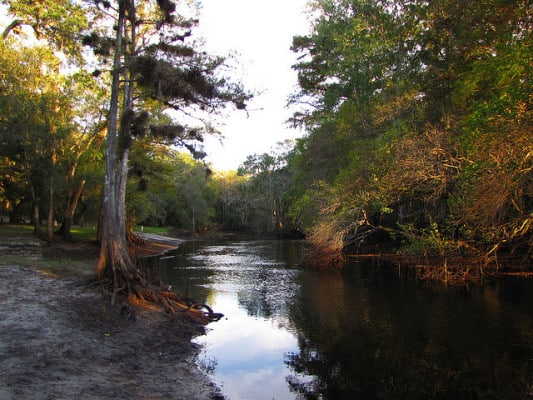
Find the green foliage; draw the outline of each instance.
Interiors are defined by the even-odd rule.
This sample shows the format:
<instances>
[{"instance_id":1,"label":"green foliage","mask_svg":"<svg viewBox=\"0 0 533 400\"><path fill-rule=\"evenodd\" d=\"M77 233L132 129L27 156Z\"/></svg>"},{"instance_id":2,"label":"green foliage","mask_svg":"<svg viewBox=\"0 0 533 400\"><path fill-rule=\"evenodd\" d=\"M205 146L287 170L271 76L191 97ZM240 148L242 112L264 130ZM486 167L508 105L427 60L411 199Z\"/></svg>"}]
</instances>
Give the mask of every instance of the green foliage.
<instances>
[{"instance_id":1,"label":"green foliage","mask_svg":"<svg viewBox=\"0 0 533 400\"><path fill-rule=\"evenodd\" d=\"M0 185L13 221L17 220L24 204L30 202L44 214L47 205L51 223L54 219L64 223L64 218L81 218L81 214L75 215L79 197L74 200L76 191L86 186L91 191L96 190L90 174L98 170L98 147L102 140L104 91L94 78L81 72L70 75L59 73L60 61L48 47L27 47L14 40L1 42L2 85L0 128L2 181ZM94 212L89 218L96 222L97 218Z\"/></svg>"},{"instance_id":2,"label":"green foliage","mask_svg":"<svg viewBox=\"0 0 533 400\"><path fill-rule=\"evenodd\" d=\"M196 160L188 153L171 151L165 146L154 146L147 141L143 142L138 141L134 144L131 155L131 166L129 178L127 208L129 219L129 226L142 225L162 227L170 226L195 232L203 229L209 226L213 215L216 198L213 188L210 183L211 179L208 169L202 162Z\"/></svg>"},{"instance_id":3,"label":"green foliage","mask_svg":"<svg viewBox=\"0 0 533 400\"><path fill-rule=\"evenodd\" d=\"M196 231L214 226L280 234L295 227L306 232L317 245L338 250L367 239L373 231L389 232L388 240L405 243L409 250L443 252L460 242L485 250L502 249L527 252L533 243L533 149L532 140L533 47L531 6L525 1L494 0L471 2L453 0L318 0L313 3L313 29L309 35L294 37L292 48L300 57L294 66L300 85L290 102L305 105L292 119L308 133L285 151L251 155L236 173L212 173L203 162L202 136L215 132L209 118L228 103L241 110L251 95L222 75L225 60L202 53L189 38L196 21L178 18L170 2L145 2L124 11L130 34L114 69L118 77L116 89L127 101L117 109L119 144L112 149L129 157L128 198L129 225L171 226ZM98 77L113 51L113 23L93 18L93 32L84 31L93 15L78 4L7 1L13 20L0 47L0 195L15 220L28 215L32 202L43 210L55 200L54 217L63 221L78 189L84 189L74 219L97 220L104 157L100 148L106 128L108 89L105 73ZM81 63L80 45L92 46L101 63L97 72L59 73L64 60L73 55ZM50 46L24 47L14 36L24 24L31 27L35 35L47 40ZM104 17L113 11L105 1L92 11ZM168 150L170 144L189 151L192 156ZM187 125L190 113L198 118L199 124ZM59 49L68 57L56 56Z\"/></svg>"},{"instance_id":4,"label":"green foliage","mask_svg":"<svg viewBox=\"0 0 533 400\"><path fill-rule=\"evenodd\" d=\"M13 220L29 217L29 209L33 207L36 226L45 210L49 213L49 227L54 219L64 223L59 231L69 238L72 221L97 221L101 203L101 185L106 160L110 162L108 181L114 184L113 202L122 214L127 160L132 151L128 206L131 212L130 224L140 221L163 225L170 223L196 230L209 224L215 202L204 164L171 155L160 146L174 145L188 150L199 160L205 155L201 147L204 134L216 133L210 122L211 116L230 103L242 110L250 97L237 82L223 75L224 58L210 56L188 38L197 21L178 15L173 1L97 3L39 2L16 1L4 1L12 22L6 28L1 46L0 137L0 194L4 208ZM107 131L109 149L105 158L101 149ZM96 56L87 61L88 52L82 48L92 47ZM113 71L114 82L111 86L105 69ZM124 44L115 50L116 32ZM32 39L42 40L28 48L20 43L32 43ZM189 127L183 121L199 121ZM114 64L110 65L111 57L115 51ZM104 198L111 198L109 191Z\"/></svg>"},{"instance_id":5,"label":"green foliage","mask_svg":"<svg viewBox=\"0 0 533 400\"><path fill-rule=\"evenodd\" d=\"M410 248L438 249L440 254L456 240L464 240L482 249L504 246L525 249L532 244L530 218L533 202L531 176L532 77L533 53L531 8L525 2L500 0L481 2L464 2L456 0L417 1L320 0L314 2L314 29L307 37L294 37L293 48L301 56L294 68L298 72L300 87L292 101L304 103L306 109L295 114L294 121L306 126L309 135L298 142L288 161L291 181L289 215L307 230L316 244L343 247L356 237L361 224L395 233L395 239L409 238Z\"/></svg>"},{"instance_id":6,"label":"green foliage","mask_svg":"<svg viewBox=\"0 0 533 400\"><path fill-rule=\"evenodd\" d=\"M29 26L32 32L37 39L45 39L53 48L63 52L70 57L74 57L81 63L81 48L79 40L80 31L87 29L89 25L88 17L91 12L83 7L83 3L79 2L73 2L66 0L47 0L36 2L25 0L5 0L2 2L8 5L8 12L13 17L13 21L9 25L3 34L4 38L10 34L22 34L21 28L25 26Z\"/></svg>"}]
</instances>

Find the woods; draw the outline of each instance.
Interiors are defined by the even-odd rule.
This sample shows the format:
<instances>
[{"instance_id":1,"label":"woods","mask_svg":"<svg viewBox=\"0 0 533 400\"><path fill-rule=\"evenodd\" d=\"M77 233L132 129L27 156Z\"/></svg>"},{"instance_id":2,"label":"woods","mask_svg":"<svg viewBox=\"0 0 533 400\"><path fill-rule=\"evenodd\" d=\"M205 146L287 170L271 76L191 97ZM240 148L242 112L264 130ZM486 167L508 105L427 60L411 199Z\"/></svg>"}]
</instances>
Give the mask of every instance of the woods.
<instances>
[{"instance_id":1,"label":"woods","mask_svg":"<svg viewBox=\"0 0 533 400\"><path fill-rule=\"evenodd\" d=\"M353 251L387 251L387 243L407 254L412 252L450 257L469 254L497 263L497 256L514 253L526 265L530 262L532 242L532 75L532 8L530 3L521 1L350 1L314 1L315 22L310 36L294 38L293 48L302 58L295 68L299 73L300 90L292 100L307 107L294 115L294 122L305 126L309 134L300 142L289 164L295 170L301 192L292 199L309 218L306 226L313 242L326 251L337 252L350 246Z\"/></svg>"},{"instance_id":2,"label":"woods","mask_svg":"<svg viewBox=\"0 0 533 400\"><path fill-rule=\"evenodd\" d=\"M219 172L203 162L203 135L218 133L212 117L227 107L243 110L252 95L227 73L224 57L208 55L194 39L195 11L184 4L165 1L136 3L132 1L67 3L49 0L34 6L23 1L4 1L9 18L0 46L0 171L1 217L13 223L31 219L37 234L68 239L72 224L99 224L101 253L95 275L113 282L113 290L134 293L141 284L127 250L127 235L135 225L165 225L195 233L213 230L226 230L284 237L305 237L315 246L323 263L341 263L345 254L391 254L443 262L474 259L482 266L505 267L507 259L519 266L531 265L533 238L533 148L532 133L533 9L529 1L488 0L474 3L455 0L318 0L310 2L311 29L308 35L293 37L292 51L300 57L293 67L298 76L298 88L288 101L295 111L290 122L305 129L304 137L260 154L251 154L237 171ZM438 274L445 279L449 271L440 267Z\"/></svg>"}]
</instances>

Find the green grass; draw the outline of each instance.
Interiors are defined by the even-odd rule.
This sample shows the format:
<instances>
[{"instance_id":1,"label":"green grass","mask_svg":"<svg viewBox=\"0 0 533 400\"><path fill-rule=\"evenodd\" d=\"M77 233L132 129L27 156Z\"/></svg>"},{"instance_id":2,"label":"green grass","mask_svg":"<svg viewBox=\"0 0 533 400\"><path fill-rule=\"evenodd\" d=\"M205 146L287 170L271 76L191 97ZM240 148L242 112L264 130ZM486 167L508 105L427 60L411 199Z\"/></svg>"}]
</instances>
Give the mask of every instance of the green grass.
<instances>
[{"instance_id":1,"label":"green grass","mask_svg":"<svg viewBox=\"0 0 533 400\"><path fill-rule=\"evenodd\" d=\"M14 264L52 274L60 276L73 276L78 277L91 275L96 261L89 259L85 259L78 254L61 253L57 256L45 256L41 257L33 255L31 251L27 254L0 254L0 265L5 265ZM0 243L21 242L21 243L34 241L33 230L33 226L25 224L0 224ZM94 242L96 239L97 229L92 227L84 228L74 227L71 231L73 238L73 242ZM167 234L173 228L167 227L143 227L143 232L163 235ZM140 226L133 230L137 231L141 231ZM43 233L47 232L43 227Z\"/></svg>"},{"instance_id":2,"label":"green grass","mask_svg":"<svg viewBox=\"0 0 533 400\"><path fill-rule=\"evenodd\" d=\"M17 237L32 237L34 229L32 225L16 224L10 225L12 224L0 224L0 238L4 238L16 236Z\"/></svg>"},{"instance_id":3,"label":"green grass","mask_svg":"<svg viewBox=\"0 0 533 400\"><path fill-rule=\"evenodd\" d=\"M28 238L33 236L33 225L21 224L0 224L0 239L4 239L12 237L28 237ZM75 228L77 227L71 229L72 236L74 241L92 241L96 240L96 236L97 232L96 228L89 227L87 228ZM46 232L46 227L42 227L42 231L44 235Z\"/></svg>"},{"instance_id":4,"label":"green grass","mask_svg":"<svg viewBox=\"0 0 533 400\"><path fill-rule=\"evenodd\" d=\"M97 229L95 228L72 228L71 231L73 238L73 240L88 241L95 241L97 238Z\"/></svg>"},{"instance_id":5,"label":"green grass","mask_svg":"<svg viewBox=\"0 0 533 400\"><path fill-rule=\"evenodd\" d=\"M79 277L91 274L94 267L94 261L71 257L67 254L56 257L43 257L39 256L40 250L36 250L37 254L32 254L31 249L27 254L23 253L17 254L0 254L0 265L7 265L14 264L59 276L74 276ZM33 226L24 224L0 224L0 242L9 243L18 243L33 242L35 239L33 235ZM72 229L73 241L96 241L96 229L92 228Z\"/></svg>"},{"instance_id":6,"label":"green grass","mask_svg":"<svg viewBox=\"0 0 533 400\"><path fill-rule=\"evenodd\" d=\"M145 226L141 228L142 227L140 226L135 226L133 230L140 233L142 228L142 233L162 234L160 235L168 234L172 227L149 227Z\"/></svg>"},{"instance_id":7,"label":"green grass","mask_svg":"<svg viewBox=\"0 0 533 400\"><path fill-rule=\"evenodd\" d=\"M0 238L17 236L18 237L25 236L29 237L33 235L33 226L25 224L0 224ZM97 229L92 227L78 228L74 227L70 230L73 236L73 240L88 241L92 241L96 240ZM137 226L133 230L139 232L141 231L146 233L161 234L168 234L172 229L172 227L161 227ZM46 227L43 227L43 233L45 233Z\"/></svg>"}]
</instances>

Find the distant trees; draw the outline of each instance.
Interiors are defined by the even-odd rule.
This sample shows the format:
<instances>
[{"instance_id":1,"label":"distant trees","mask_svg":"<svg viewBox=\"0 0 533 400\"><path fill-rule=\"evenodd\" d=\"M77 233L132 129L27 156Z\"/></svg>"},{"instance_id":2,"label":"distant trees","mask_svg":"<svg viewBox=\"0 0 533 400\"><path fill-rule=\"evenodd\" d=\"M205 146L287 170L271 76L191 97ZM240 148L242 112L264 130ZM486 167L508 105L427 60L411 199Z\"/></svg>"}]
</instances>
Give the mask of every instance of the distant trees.
<instances>
[{"instance_id":1,"label":"distant trees","mask_svg":"<svg viewBox=\"0 0 533 400\"><path fill-rule=\"evenodd\" d=\"M133 216L136 224L171 226L196 233L211 229L231 231L243 231L251 233L282 235L293 226L286 227L285 196L289 181L287 171L283 169L285 155L266 154L249 156L237 171L224 172L212 171L202 162L193 158L190 154L171 151L155 146L152 151L139 151L133 146L131 161L132 171L129 185L128 214Z\"/></svg>"},{"instance_id":2,"label":"distant trees","mask_svg":"<svg viewBox=\"0 0 533 400\"><path fill-rule=\"evenodd\" d=\"M273 233L280 236L284 233L285 225L285 208L286 206L284 196L288 188L289 180L288 172L285 167L286 161L283 154L272 154L264 153L260 155L250 155L245 161L239 169L238 173L248 178L245 189L251 193L250 200L247 205L248 211L247 224L249 228L261 232Z\"/></svg>"},{"instance_id":3,"label":"distant trees","mask_svg":"<svg viewBox=\"0 0 533 400\"><path fill-rule=\"evenodd\" d=\"M40 232L42 218L46 220L47 236L52 238L58 208L64 209L62 233L69 237L70 222L73 218L85 179L79 175L79 163L98 142L97 137L101 139L102 123L81 124L82 119L89 116L88 111L92 103L81 104L75 100L84 93L86 98L95 94L98 87L93 78L82 74L59 75L60 60L46 47L31 47L19 46L15 49L15 41L9 40L0 43L0 61L2 65L2 82L0 138L2 142L2 186L11 208L11 220L16 223L20 217L19 208L29 203L33 209L32 218L36 233Z\"/></svg>"}]
</instances>

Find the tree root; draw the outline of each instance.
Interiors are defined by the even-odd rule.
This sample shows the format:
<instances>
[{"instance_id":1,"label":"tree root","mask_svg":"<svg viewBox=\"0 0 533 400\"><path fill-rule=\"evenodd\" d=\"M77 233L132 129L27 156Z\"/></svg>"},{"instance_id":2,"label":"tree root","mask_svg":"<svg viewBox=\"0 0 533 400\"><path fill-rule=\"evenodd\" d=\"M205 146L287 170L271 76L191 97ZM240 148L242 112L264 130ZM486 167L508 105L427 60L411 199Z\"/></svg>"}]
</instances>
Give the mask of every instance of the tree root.
<instances>
[{"instance_id":1,"label":"tree root","mask_svg":"<svg viewBox=\"0 0 533 400\"><path fill-rule=\"evenodd\" d=\"M111 293L111 305L121 302L121 314L126 315L128 320L136 320L135 308L164 312L169 315L172 320L176 321L183 319L199 324L203 325L220 320L223 316L223 314L215 312L207 304L197 304L186 300L177 294L169 290L158 282L157 284L151 283L145 278L143 272L139 270L134 274L119 274L119 287L113 287L113 280L108 278L92 281L86 287L102 286ZM125 300L118 300L122 298Z\"/></svg>"},{"instance_id":2,"label":"tree root","mask_svg":"<svg viewBox=\"0 0 533 400\"><path fill-rule=\"evenodd\" d=\"M211 308L203 304L197 305L184 299L177 294L169 291L162 283L156 269L139 264L134 254L131 255L120 240L111 240L109 237L107 241L102 241L100 258L95 269L95 278L97 282L90 285L97 285L101 283L111 294L111 304L125 301L131 306L142 306L146 309L158 310L167 313L172 320L185 319L200 324L205 325L210 322L219 320L223 314L213 312ZM130 318L134 316L133 312L123 308Z\"/></svg>"},{"instance_id":3,"label":"tree root","mask_svg":"<svg viewBox=\"0 0 533 400\"><path fill-rule=\"evenodd\" d=\"M115 304L116 296L118 293L122 292L125 288L123 285L122 287L113 289L113 292L111 300L111 306L113 306Z\"/></svg>"},{"instance_id":4,"label":"tree root","mask_svg":"<svg viewBox=\"0 0 533 400\"><path fill-rule=\"evenodd\" d=\"M169 315L173 321L177 321L180 319L185 319L192 322L204 325L213 322L217 321L223 317L223 314L214 312L210 307L204 304L190 304L184 300L177 294L169 291L159 290L153 287L147 288L135 287L135 295L128 295L128 303L139 307L154 309L163 311Z\"/></svg>"}]
</instances>

